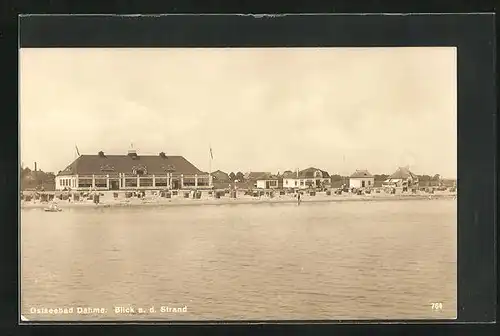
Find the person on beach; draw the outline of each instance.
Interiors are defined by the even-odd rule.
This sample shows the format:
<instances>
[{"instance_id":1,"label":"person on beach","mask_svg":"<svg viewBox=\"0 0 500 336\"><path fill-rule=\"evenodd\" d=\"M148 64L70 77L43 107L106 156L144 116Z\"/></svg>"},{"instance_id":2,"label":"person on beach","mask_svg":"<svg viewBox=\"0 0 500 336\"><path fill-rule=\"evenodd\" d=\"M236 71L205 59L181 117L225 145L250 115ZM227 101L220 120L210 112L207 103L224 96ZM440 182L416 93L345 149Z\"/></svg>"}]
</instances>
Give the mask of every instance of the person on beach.
<instances>
[{"instance_id":1,"label":"person on beach","mask_svg":"<svg viewBox=\"0 0 500 336\"><path fill-rule=\"evenodd\" d=\"M301 196L300 191L297 196L298 203L296 204L300 205L301 201Z\"/></svg>"}]
</instances>

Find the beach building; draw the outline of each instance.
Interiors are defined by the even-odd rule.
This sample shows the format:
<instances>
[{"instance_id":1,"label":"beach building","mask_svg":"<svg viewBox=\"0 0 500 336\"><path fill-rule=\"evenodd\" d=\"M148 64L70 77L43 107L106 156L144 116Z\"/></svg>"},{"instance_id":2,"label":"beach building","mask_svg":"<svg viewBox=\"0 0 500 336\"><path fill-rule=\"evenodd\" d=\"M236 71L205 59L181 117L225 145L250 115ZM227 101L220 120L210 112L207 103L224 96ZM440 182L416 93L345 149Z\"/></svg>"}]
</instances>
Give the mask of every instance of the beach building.
<instances>
[{"instance_id":1,"label":"beach building","mask_svg":"<svg viewBox=\"0 0 500 336\"><path fill-rule=\"evenodd\" d=\"M400 167L391 175L390 175L388 179L383 182L383 187L411 187L418 186L418 176L411 172L408 167Z\"/></svg>"},{"instance_id":2,"label":"beach building","mask_svg":"<svg viewBox=\"0 0 500 336\"><path fill-rule=\"evenodd\" d=\"M56 176L56 190L70 189L75 190L132 190L178 189L199 189L212 187L212 179L209 174L200 170L182 156L170 156L162 152L157 155L140 155L132 148L126 155L108 155L101 151L96 155L81 155Z\"/></svg>"},{"instance_id":3,"label":"beach building","mask_svg":"<svg viewBox=\"0 0 500 336\"><path fill-rule=\"evenodd\" d=\"M374 176L371 174L366 170L356 170L349 178L349 187L352 188L366 188L373 187L374 183Z\"/></svg>"},{"instance_id":4,"label":"beach building","mask_svg":"<svg viewBox=\"0 0 500 336\"><path fill-rule=\"evenodd\" d=\"M256 188L265 189L277 189L279 186L279 177L275 175L273 175L269 173L266 173L256 178Z\"/></svg>"},{"instance_id":5,"label":"beach building","mask_svg":"<svg viewBox=\"0 0 500 336\"><path fill-rule=\"evenodd\" d=\"M211 174L214 181L221 182L228 182L231 180L228 174L220 170L217 170Z\"/></svg>"},{"instance_id":6,"label":"beach building","mask_svg":"<svg viewBox=\"0 0 500 336\"><path fill-rule=\"evenodd\" d=\"M270 172L248 172L244 174L244 178L247 182L248 186L252 187L257 188L257 183L260 179L261 181L265 180L268 177L272 175ZM262 186L262 183L258 184Z\"/></svg>"},{"instance_id":7,"label":"beach building","mask_svg":"<svg viewBox=\"0 0 500 336\"><path fill-rule=\"evenodd\" d=\"M331 183L330 176L326 171L317 168L311 167L300 171L292 172L288 171L283 174L283 188L291 188L306 189L312 187L318 187L327 186Z\"/></svg>"},{"instance_id":8,"label":"beach building","mask_svg":"<svg viewBox=\"0 0 500 336\"><path fill-rule=\"evenodd\" d=\"M217 170L211 174L213 182L213 187L216 189L227 189L231 187L231 182L230 176L226 173L220 170Z\"/></svg>"}]
</instances>

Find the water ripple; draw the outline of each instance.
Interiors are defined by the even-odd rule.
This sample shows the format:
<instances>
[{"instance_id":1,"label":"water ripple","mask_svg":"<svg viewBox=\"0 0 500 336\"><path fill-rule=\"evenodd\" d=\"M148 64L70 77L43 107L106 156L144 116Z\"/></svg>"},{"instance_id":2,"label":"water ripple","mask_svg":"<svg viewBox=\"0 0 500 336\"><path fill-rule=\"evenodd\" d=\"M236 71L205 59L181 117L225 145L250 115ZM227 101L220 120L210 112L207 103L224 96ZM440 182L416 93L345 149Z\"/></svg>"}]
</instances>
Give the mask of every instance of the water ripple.
<instances>
[{"instance_id":1,"label":"water ripple","mask_svg":"<svg viewBox=\"0 0 500 336\"><path fill-rule=\"evenodd\" d=\"M56 213L22 210L22 310L29 319L107 320L148 319L152 320L245 319L346 319L395 318L453 318L456 314L456 201L437 200L432 202L385 202L309 204L298 207L290 205L259 205L151 208L106 208L98 212L85 209ZM30 307L68 307L105 307L109 311L105 314L72 315L60 316L30 314ZM126 304L141 307L156 307L156 313L121 315L113 313L113 306ZM187 314L158 313L161 306L188 306ZM443 311L432 311L430 302L443 302Z\"/></svg>"}]
</instances>

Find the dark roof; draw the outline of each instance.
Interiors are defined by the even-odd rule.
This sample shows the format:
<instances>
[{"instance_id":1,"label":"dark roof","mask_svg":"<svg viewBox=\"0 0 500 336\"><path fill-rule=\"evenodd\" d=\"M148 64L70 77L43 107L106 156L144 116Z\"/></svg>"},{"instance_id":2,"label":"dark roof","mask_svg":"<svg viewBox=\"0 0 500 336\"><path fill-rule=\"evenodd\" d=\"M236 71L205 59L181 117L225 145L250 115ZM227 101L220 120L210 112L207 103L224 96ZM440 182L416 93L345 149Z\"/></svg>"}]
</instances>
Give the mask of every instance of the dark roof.
<instances>
[{"instance_id":1,"label":"dark roof","mask_svg":"<svg viewBox=\"0 0 500 336\"><path fill-rule=\"evenodd\" d=\"M408 169L410 168L404 167L399 167L390 177L389 175L389 179L405 179L409 178L415 179L419 178Z\"/></svg>"},{"instance_id":2,"label":"dark roof","mask_svg":"<svg viewBox=\"0 0 500 336\"><path fill-rule=\"evenodd\" d=\"M371 174L366 170L357 170L349 177L354 178L370 178L374 176Z\"/></svg>"},{"instance_id":3,"label":"dark roof","mask_svg":"<svg viewBox=\"0 0 500 336\"><path fill-rule=\"evenodd\" d=\"M298 172L298 177L297 176L297 172L294 172L288 171L283 174L283 178L289 178L287 179L295 178L302 178L300 179L309 178L315 178L315 174L317 171L321 172L321 178L330 178L330 177L329 173L323 170L317 168L311 167Z\"/></svg>"},{"instance_id":4,"label":"dark roof","mask_svg":"<svg viewBox=\"0 0 500 336\"><path fill-rule=\"evenodd\" d=\"M57 175L73 175L77 174L81 175L100 174L123 173L133 173L134 167L145 167L148 174L164 174L170 170L174 173L181 174L205 174L201 171L182 156L166 156L162 157L159 155L138 155L135 159L128 155L81 155L72 163Z\"/></svg>"},{"instance_id":5,"label":"dark roof","mask_svg":"<svg viewBox=\"0 0 500 336\"><path fill-rule=\"evenodd\" d=\"M269 172L250 172L246 174L245 175L245 179L251 180L255 180L260 179L263 177L265 177L271 175L271 173Z\"/></svg>"},{"instance_id":6,"label":"dark roof","mask_svg":"<svg viewBox=\"0 0 500 336\"><path fill-rule=\"evenodd\" d=\"M220 174L220 173L228 175L228 174L220 170L217 170L211 173L216 174Z\"/></svg>"},{"instance_id":7,"label":"dark roof","mask_svg":"<svg viewBox=\"0 0 500 336\"><path fill-rule=\"evenodd\" d=\"M257 178L255 179L260 180L278 180L279 178L278 176L273 174L268 173L264 173L266 174L261 175Z\"/></svg>"},{"instance_id":8,"label":"dark roof","mask_svg":"<svg viewBox=\"0 0 500 336\"><path fill-rule=\"evenodd\" d=\"M314 178L317 171L320 171L322 175L321 177L325 178L329 178L330 177L328 173L327 172L317 168L313 167L310 167L299 172L299 177L308 178Z\"/></svg>"},{"instance_id":9,"label":"dark roof","mask_svg":"<svg viewBox=\"0 0 500 336\"><path fill-rule=\"evenodd\" d=\"M212 172L212 175L215 179L223 181L227 181L231 179L230 178L228 174L220 170L216 170L218 171Z\"/></svg>"},{"instance_id":10,"label":"dark roof","mask_svg":"<svg viewBox=\"0 0 500 336\"><path fill-rule=\"evenodd\" d=\"M318 170L321 174L321 178L328 178L330 177L329 173L320 169L312 167L308 168L298 172L298 178L315 178L315 174ZM297 172L290 172L284 174L284 178L297 178Z\"/></svg>"},{"instance_id":11,"label":"dark roof","mask_svg":"<svg viewBox=\"0 0 500 336\"><path fill-rule=\"evenodd\" d=\"M295 178L297 177L297 173L295 172L289 171L285 171L282 176L284 177L282 178Z\"/></svg>"}]
</instances>

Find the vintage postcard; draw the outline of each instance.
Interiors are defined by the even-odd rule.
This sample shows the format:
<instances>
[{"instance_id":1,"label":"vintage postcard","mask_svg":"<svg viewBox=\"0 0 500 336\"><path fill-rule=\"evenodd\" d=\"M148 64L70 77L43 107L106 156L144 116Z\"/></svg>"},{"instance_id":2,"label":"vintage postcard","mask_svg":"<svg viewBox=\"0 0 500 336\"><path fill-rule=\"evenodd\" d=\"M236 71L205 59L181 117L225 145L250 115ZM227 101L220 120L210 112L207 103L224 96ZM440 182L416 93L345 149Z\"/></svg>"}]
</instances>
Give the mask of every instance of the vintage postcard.
<instances>
[{"instance_id":1,"label":"vintage postcard","mask_svg":"<svg viewBox=\"0 0 500 336\"><path fill-rule=\"evenodd\" d=\"M21 315L28 321L192 321L426 319L454 319L457 315L457 96L457 48L450 47L359 48L20 48L20 56Z\"/></svg>"}]
</instances>

